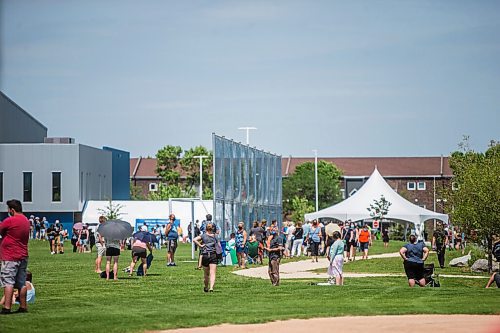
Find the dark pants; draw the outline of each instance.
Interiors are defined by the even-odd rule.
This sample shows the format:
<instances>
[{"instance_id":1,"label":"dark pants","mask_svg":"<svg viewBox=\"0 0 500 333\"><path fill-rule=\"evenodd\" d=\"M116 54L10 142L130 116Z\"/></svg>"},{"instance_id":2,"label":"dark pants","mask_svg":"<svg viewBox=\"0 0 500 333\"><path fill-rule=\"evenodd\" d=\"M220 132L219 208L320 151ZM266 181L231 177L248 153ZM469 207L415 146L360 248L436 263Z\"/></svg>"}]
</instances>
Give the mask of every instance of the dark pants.
<instances>
[{"instance_id":1,"label":"dark pants","mask_svg":"<svg viewBox=\"0 0 500 333\"><path fill-rule=\"evenodd\" d=\"M442 269L445 265L445 246L438 245L437 248L437 255L439 264Z\"/></svg>"},{"instance_id":2,"label":"dark pants","mask_svg":"<svg viewBox=\"0 0 500 333\"><path fill-rule=\"evenodd\" d=\"M273 286L278 286L279 284L279 268L280 258L275 258L277 259L271 259L269 260L268 273Z\"/></svg>"}]
</instances>

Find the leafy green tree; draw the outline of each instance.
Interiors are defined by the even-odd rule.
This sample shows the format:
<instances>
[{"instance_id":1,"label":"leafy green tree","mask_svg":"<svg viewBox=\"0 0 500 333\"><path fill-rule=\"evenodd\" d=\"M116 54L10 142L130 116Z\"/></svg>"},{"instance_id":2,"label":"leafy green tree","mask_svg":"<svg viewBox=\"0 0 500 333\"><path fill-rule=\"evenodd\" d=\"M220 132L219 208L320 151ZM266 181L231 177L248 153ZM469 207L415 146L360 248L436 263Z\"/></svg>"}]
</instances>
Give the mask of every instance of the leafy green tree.
<instances>
[{"instance_id":1,"label":"leafy green tree","mask_svg":"<svg viewBox=\"0 0 500 333\"><path fill-rule=\"evenodd\" d=\"M368 210L370 215L374 220L381 221L388 212L389 208L392 204L391 202L387 201L383 195L382 194L380 198L381 199L377 200L373 199L374 203L370 205L367 209Z\"/></svg>"},{"instance_id":2,"label":"leafy green tree","mask_svg":"<svg viewBox=\"0 0 500 333\"><path fill-rule=\"evenodd\" d=\"M130 196L131 200L144 200L146 199L142 191L142 190L141 186L135 186L131 181L130 183Z\"/></svg>"},{"instance_id":3,"label":"leafy green tree","mask_svg":"<svg viewBox=\"0 0 500 333\"><path fill-rule=\"evenodd\" d=\"M123 205L119 204L113 204L112 200L110 200L109 199L107 207L106 205L104 209L98 209L99 214L105 216L107 220L113 220L118 219L121 217L122 213L120 212L123 207Z\"/></svg>"},{"instance_id":4,"label":"leafy green tree","mask_svg":"<svg viewBox=\"0 0 500 333\"><path fill-rule=\"evenodd\" d=\"M294 211L293 204L294 197L304 198L315 207L315 183L314 162L306 162L297 166L294 173L287 178L283 180L283 211L290 213ZM319 209L322 209L341 201L340 178L342 174L340 170L332 163L320 160L318 163L318 191Z\"/></svg>"},{"instance_id":5,"label":"leafy green tree","mask_svg":"<svg viewBox=\"0 0 500 333\"><path fill-rule=\"evenodd\" d=\"M178 169L180 160L180 156L182 152L182 148L178 146L167 145L158 151L156 155L157 163L157 167L156 171L162 181L168 185L174 184L178 184L180 177L180 173Z\"/></svg>"},{"instance_id":6,"label":"leafy green tree","mask_svg":"<svg viewBox=\"0 0 500 333\"><path fill-rule=\"evenodd\" d=\"M462 150L452 153L450 160L450 167L452 168L454 176L453 181L458 185L458 189L446 191L452 208L451 216L454 222L466 231L476 233L479 238L487 241L487 251L489 259L489 267L491 272L492 266L492 240L494 235L500 235L500 143L495 141L491 141L489 148L485 153L476 152L469 148L468 137L464 137L464 141L459 145Z\"/></svg>"},{"instance_id":7,"label":"leafy green tree","mask_svg":"<svg viewBox=\"0 0 500 333\"><path fill-rule=\"evenodd\" d=\"M180 161L181 166L186 175L186 180L185 187L188 191L192 190L194 186L198 185L200 177L199 158L194 158L194 156L208 156L207 158L203 158L202 162L203 166L203 198L206 199L212 198L212 173L213 153L203 146L197 146L185 151L183 156Z\"/></svg>"},{"instance_id":8,"label":"leafy green tree","mask_svg":"<svg viewBox=\"0 0 500 333\"><path fill-rule=\"evenodd\" d=\"M149 197L150 200L167 200L170 198L181 198L194 197L195 195L193 190L189 191L185 191L180 185L176 184L166 185L168 184L159 183L157 190L158 191L150 192Z\"/></svg>"},{"instance_id":9,"label":"leafy green tree","mask_svg":"<svg viewBox=\"0 0 500 333\"><path fill-rule=\"evenodd\" d=\"M309 213L314 212L315 208L315 206L309 202L306 198L300 198L296 196L291 200L291 207L293 211L292 216L292 220L295 221L303 221L304 217L305 214Z\"/></svg>"}]
</instances>

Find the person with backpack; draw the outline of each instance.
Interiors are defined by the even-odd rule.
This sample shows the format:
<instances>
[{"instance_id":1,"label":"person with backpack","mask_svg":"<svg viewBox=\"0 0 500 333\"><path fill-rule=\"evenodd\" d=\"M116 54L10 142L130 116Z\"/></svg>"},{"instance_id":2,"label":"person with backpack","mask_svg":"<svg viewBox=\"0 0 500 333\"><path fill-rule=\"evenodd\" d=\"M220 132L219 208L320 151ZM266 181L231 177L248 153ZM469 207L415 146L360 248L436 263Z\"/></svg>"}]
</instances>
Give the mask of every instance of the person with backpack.
<instances>
[{"instance_id":1,"label":"person with backpack","mask_svg":"<svg viewBox=\"0 0 500 333\"><path fill-rule=\"evenodd\" d=\"M169 222L165 228L165 234L167 237L167 267L176 266L175 259L175 254L177 246L179 235L178 230L175 223L175 214L170 214L169 218Z\"/></svg>"},{"instance_id":2,"label":"person with backpack","mask_svg":"<svg viewBox=\"0 0 500 333\"><path fill-rule=\"evenodd\" d=\"M199 247L201 251L201 262L204 272L204 292L213 292L216 278L217 265L219 261L220 256L222 253L221 247L216 235L214 226L212 223L208 223L206 226L205 232L199 236L195 237L193 241Z\"/></svg>"}]
</instances>

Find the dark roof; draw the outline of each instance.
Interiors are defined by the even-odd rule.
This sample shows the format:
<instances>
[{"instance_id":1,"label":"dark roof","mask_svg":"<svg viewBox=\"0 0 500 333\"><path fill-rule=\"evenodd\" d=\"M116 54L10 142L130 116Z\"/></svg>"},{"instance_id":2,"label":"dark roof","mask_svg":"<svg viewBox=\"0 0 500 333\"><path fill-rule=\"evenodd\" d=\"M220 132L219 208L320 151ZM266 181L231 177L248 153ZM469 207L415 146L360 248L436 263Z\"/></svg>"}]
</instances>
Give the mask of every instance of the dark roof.
<instances>
[{"instance_id":1,"label":"dark roof","mask_svg":"<svg viewBox=\"0 0 500 333\"><path fill-rule=\"evenodd\" d=\"M412 177L437 176L452 177L452 171L449 165L449 157L436 157L355 157L333 158L326 158L318 157L318 160L323 160L333 163L343 171L343 175L347 177L366 177L370 176L376 166L383 177ZM130 176L140 178L157 178L156 169L156 158L130 158ZM287 176L295 171L296 166L305 162L314 162L314 157L282 157L282 175Z\"/></svg>"},{"instance_id":2,"label":"dark roof","mask_svg":"<svg viewBox=\"0 0 500 333\"><path fill-rule=\"evenodd\" d=\"M452 177L452 171L449 165L448 157L356 157L334 158L322 158L318 157L318 160L322 160L333 163L343 171L343 175L349 177L366 177L370 176L376 166L383 177L406 177L439 176ZM314 162L314 157L303 158L283 157L282 162L282 170L283 176L287 176L295 171L296 166L305 162Z\"/></svg>"}]
</instances>

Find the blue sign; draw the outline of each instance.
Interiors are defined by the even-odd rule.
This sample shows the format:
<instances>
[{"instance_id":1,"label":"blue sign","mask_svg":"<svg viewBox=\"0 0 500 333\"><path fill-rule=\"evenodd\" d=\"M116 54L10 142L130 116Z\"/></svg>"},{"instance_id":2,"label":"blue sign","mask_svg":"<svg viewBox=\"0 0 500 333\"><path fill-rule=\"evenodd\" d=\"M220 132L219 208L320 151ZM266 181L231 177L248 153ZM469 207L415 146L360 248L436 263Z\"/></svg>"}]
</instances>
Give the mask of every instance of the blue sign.
<instances>
[{"instance_id":1,"label":"blue sign","mask_svg":"<svg viewBox=\"0 0 500 333\"><path fill-rule=\"evenodd\" d=\"M169 223L169 219L136 219L135 230L138 231L143 225L147 226L148 230L148 231L152 231L153 228L156 228L157 225L161 227L162 229ZM173 222L176 227L180 227L180 221L181 220L177 219Z\"/></svg>"}]
</instances>

